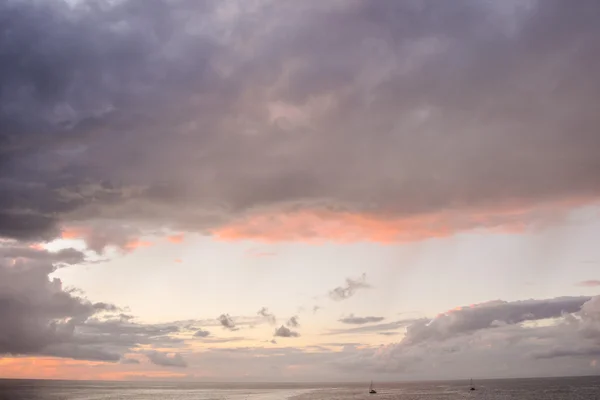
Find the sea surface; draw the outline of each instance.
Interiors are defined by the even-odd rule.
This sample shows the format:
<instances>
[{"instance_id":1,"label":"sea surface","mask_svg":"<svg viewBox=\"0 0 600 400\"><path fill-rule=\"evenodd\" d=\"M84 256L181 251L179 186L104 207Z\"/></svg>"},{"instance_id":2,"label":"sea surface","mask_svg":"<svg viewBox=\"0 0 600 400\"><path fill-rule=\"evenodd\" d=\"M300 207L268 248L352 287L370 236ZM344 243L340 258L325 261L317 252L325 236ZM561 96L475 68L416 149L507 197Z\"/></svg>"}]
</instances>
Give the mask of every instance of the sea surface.
<instances>
[{"instance_id":1,"label":"sea surface","mask_svg":"<svg viewBox=\"0 0 600 400\"><path fill-rule=\"evenodd\" d=\"M187 383L105 382L12 380L0 380L0 400L102 400L106 399L143 400L326 400L453 400L457 399L522 400L600 400L600 377L572 377L562 378L487 380L475 382L476 391L469 391L469 386L467 381L396 383L382 383L377 385L378 395L368 395L368 384L223 384Z\"/></svg>"}]
</instances>

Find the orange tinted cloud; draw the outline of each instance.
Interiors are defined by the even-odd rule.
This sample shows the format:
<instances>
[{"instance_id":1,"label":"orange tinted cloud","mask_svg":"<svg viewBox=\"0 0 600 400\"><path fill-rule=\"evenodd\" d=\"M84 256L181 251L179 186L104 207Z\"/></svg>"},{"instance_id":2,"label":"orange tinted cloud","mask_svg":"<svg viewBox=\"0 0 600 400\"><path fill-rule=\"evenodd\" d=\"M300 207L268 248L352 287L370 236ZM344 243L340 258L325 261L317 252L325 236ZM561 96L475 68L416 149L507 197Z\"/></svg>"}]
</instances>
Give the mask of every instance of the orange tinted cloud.
<instances>
[{"instance_id":1,"label":"orange tinted cloud","mask_svg":"<svg viewBox=\"0 0 600 400\"><path fill-rule=\"evenodd\" d=\"M128 242L127 242L125 246L123 247L127 250L134 250L140 248L149 247L153 245L153 243L147 241L143 241L139 239L134 239Z\"/></svg>"},{"instance_id":2,"label":"orange tinted cloud","mask_svg":"<svg viewBox=\"0 0 600 400\"><path fill-rule=\"evenodd\" d=\"M600 280L586 280L588 281L583 281L578 283L578 286L587 287L600 287Z\"/></svg>"},{"instance_id":3,"label":"orange tinted cloud","mask_svg":"<svg viewBox=\"0 0 600 400\"><path fill-rule=\"evenodd\" d=\"M83 238L89 234L89 231L85 229L77 227L67 227L62 230L61 234L61 238L66 240L70 240Z\"/></svg>"},{"instance_id":4,"label":"orange tinted cloud","mask_svg":"<svg viewBox=\"0 0 600 400\"><path fill-rule=\"evenodd\" d=\"M153 378L181 378L186 374L167 371L151 370L139 371L140 365L129 366L115 363L86 361L45 357L11 357L9 358L0 358L0 377L11 379L57 379L80 380L123 380Z\"/></svg>"},{"instance_id":5,"label":"orange tinted cloud","mask_svg":"<svg viewBox=\"0 0 600 400\"><path fill-rule=\"evenodd\" d=\"M178 258L174 260L176 261L174 262L178 263L182 263L182 259Z\"/></svg>"},{"instance_id":6,"label":"orange tinted cloud","mask_svg":"<svg viewBox=\"0 0 600 400\"><path fill-rule=\"evenodd\" d=\"M51 358L25 357L18 357L14 358L0 358L0 377L16 379L25 378L48 379L73 379L77 380L86 379L102 379L102 369L92 368L108 364L108 363Z\"/></svg>"},{"instance_id":7,"label":"orange tinted cloud","mask_svg":"<svg viewBox=\"0 0 600 400\"><path fill-rule=\"evenodd\" d=\"M445 211L428 214L400 217L383 216L374 214L311 210L281 213L258 214L216 229L212 233L218 239L224 241L249 240L264 242L322 242L326 241L341 242L370 242L387 243L410 242L433 238L440 238L475 229L483 229L500 233L522 233L541 221L549 221L557 218L580 202L568 201L541 207L510 206L493 209Z\"/></svg>"},{"instance_id":8,"label":"orange tinted cloud","mask_svg":"<svg viewBox=\"0 0 600 400\"><path fill-rule=\"evenodd\" d=\"M167 240L172 243L177 244L182 243L184 240L184 235L182 234L178 234L176 235L172 235L167 237Z\"/></svg>"}]
</instances>

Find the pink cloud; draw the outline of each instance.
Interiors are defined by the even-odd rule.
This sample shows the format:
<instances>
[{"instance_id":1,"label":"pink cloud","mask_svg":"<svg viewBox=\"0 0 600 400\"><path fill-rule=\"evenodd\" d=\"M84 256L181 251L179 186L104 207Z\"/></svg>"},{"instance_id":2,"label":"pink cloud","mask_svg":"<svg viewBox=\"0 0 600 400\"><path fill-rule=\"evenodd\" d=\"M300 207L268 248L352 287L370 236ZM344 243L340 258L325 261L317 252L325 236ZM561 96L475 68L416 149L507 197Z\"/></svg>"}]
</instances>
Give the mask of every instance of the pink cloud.
<instances>
[{"instance_id":1,"label":"pink cloud","mask_svg":"<svg viewBox=\"0 0 600 400\"><path fill-rule=\"evenodd\" d=\"M149 247L153 245L153 243L147 241L143 241L139 239L133 239L125 244L124 248L129 251L141 248Z\"/></svg>"},{"instance_id":2,"label":"pink cloud","mask_svg":"<svg viewBox=\"0 0 600 400\"><path fill-rule=\"evenodd\" d=\"M184 240L184 234L175 234L177 235L172 235L167 237L167 240L172 243L177 244L179 244L183 242Z\"/></svg>"},{"instance_id":3,"label":"pink cloud","mask_svg":"<svg viewBox=\"0 0 600 400\"><path fill-rule=\"evenodd\" d=\"M448 237L461 232L480 229L498 233L519 234L536 227L553 222L558 218L564 217L569 210L579 205L586 204L584 200L567 200L539 206L507 205L479 209L447 210L427 214L409 215L398 217L368 213L335 211L318 209L287 212L271 212L252 215L213 230L213 234L218 240L227 241L250 240L267 243L284 242L300 242L317 243L326 241L343 243L362 242L393 243L413 242L427 239Z\"/></svg>"},{"instance_id":4,"label":"pink cloud","mask_svg":"<svg viewBox=\"0 0 600 400\"><path fill-rule=\"evenodd\" d=\"M585 287L599 287L600 285L600 280L588 280L580 282L576 285L580 286Z\"/></svg>"}]
</instances>

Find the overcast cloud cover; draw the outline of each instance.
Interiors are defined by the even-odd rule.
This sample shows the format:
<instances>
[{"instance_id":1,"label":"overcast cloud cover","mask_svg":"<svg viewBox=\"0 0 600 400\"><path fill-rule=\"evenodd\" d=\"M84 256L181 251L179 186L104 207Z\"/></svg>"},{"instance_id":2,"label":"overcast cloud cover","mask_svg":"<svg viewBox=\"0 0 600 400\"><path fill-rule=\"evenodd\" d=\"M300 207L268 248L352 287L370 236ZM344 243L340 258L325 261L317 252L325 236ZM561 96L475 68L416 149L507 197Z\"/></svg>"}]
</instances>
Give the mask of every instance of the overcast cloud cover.
<instances>
[{"instance_id":1,"label":"overcast cloud cover","mask_svg":"<svg viewBox=\"0 0 600 400\"><path fill-rule=\"evenodd\" d=\"M323 334L400 333L396 344L377 347L351 345L311 351L293 345L302 339L309 317L286 316L282 326L266 306L255 315L237 316L232 309L215 319L159 324L140 324L126 311L106 302L92 302L51 275L58 268L78 268L113 246L126 253L147 245L142 236L194 232L222 240L374 242L410 242L482 228L514 233L553 224L574 207L596 203L600 194L600 91L599 2L595 0L411 1L309 1L77 0L8 0L0 2L0 355L41 356L112 362L131 368L157 367L191 371L211 367L217 375L233 362L240 371L252 364L253 377L270 376L279 365L320 365L313 370L297 368L297 378L358 376L368 371L412 377L448 377L448 365L463 364L462 373L494 375L579 373L600 355L600 306L599 297L567 297L514 301L495 300L427 318L386 321L377 314L340 317L341 325ZM287 347L278 351L262 345L234 350L193 344L234 340L259 324L266 324ZM346 301L370 289L365 275L351 278L328 293L328 301ZM87 250L46 251L38 244L61 237L85 239ZM586 287L598 286L591 280L580 283Z\"/></svg>"}]
</instances>

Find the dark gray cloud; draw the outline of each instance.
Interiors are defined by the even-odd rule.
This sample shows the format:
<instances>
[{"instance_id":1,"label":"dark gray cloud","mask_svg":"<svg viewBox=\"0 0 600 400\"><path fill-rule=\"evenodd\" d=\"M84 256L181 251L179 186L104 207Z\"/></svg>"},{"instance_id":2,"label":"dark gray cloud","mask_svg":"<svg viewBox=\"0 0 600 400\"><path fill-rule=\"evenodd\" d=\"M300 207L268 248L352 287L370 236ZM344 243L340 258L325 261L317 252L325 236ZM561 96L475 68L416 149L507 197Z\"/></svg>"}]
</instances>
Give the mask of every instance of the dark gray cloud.
<instances>
[{"instance_id":1,"label":"dark gray cloud","mask_svg":"<svg viewBox=\"0 0 600 400\"><path fill-rule=\"evenodd\" d=\"M366 281L366 274L363 273L361 277L357 279L346 278L346 285L337 287L329 292L329 297L334 300L339 301L347 299L353 296L357 291L361 289L370 288L370 285Z\"/></svg>"},{"instance_id":2,"label":"dark gray cloud","mask_svg":"<svg viewBox=\"0 0 600 400\"><path fill-rule=\"evenodd\" d=\"M88 347L82 347L77 343L76 326L85 322L94 315L119 311L114 305L103 303L93 303L82 297L76 296L74 292L65 290L60 279L48 277L57 268L52 264L65 262L64 253L57 255L41 251L23 252L21 248L13 249L1 248L4 253L20 254L17 259L0 258L0 318L3 322L0 327L0 354L43 354L76 358L86 358L115 361L119 358L118 354ZM73 257L69 254L66 259L69 260Z\"/></svg>"},{"instance_id":3,"label":"dark gray cloud","mask_svg":"<svg viewBox=\"0 0 600 400\"><path fill-rule=\"evenodd\" d=\"M387 221L425 215L449 214L445 221L430 221L428 232L410 229L410 237L427 237L442 228L456 230L546 220L555 216L554 208L508 215L502 210L597 198L600 193L597 125L600 121L594 105L600 102L598 38L600 6L595 0L531 2L524 6L463 0L450 3L431 0L420 2L377 1L335 2L317 6L306 2L250 4L227 10L222 2L174 0L99 2L50 0L42 2L12 1L1 4L2 34L0 47L0 236L22 239L44 239L58 235L60 225L77 222L121 225L144 231L158 226L207 232L258 213L320 209L320 218L359 212ZM91 235L89 245L100 251L114 239ZM240 234L250 236L269 235L267 228L245 226ZM292 232L301 237L319 236L319 230L308 227ZM379 240L376 234L360 231L350 238ZM400 227L384 237L404 239ZM487 218L470 217L471 211L484 212Z\"/></svg>"},{"instance_id":4,"label":"dark gray cloud","mask_svg":"<svg viewBox=\"0 0 600 400\"><path fill-rule=\"evenodd\" d=\"M106 346L83 345L79 345L75 343L54 343L46 346L43 351L43 355L81 360L105 361L110 362L115 362L120 360L121 356L120 352L112 352L104 347Z\"/></svg>"},{"instance_id":5,"label":"dark gray cloud","mask_svg":"<svg viewBox=\"0 0 600 400\"><path fill-rule=\"evenodd\" d=\"M267 308L266 307L262 307L257 313L259 315L263 317L271 324L276 324L276 318L274 314L269 312Z\"/></svg>"},{"instance_id":6,"label":"dark gray cloud","mask_svg":"<svg viewBox=\"0 0 600 400\"><path fill-rule=\"evenodd\" d=\"M353 324L360 325L370 323L380 322L384 320L386 318L382 317L368 316L362 317L358 317L351 314L347 317L341 318L339 321L345 324Z\"/></svg>"},{"instance_id":7,"label":"dark gray cloud","mask_svg":"<svg viewBox=\"0 0 600 400\"><path fill-rule=\"evenodd\" d=\"M218 320L222 327L231 331L235 331L238 330L235 323L231 317L227 314L223 314L218 317Z\"/></svg>"},{"instance_id":8,"label":"dark gray cloud","mask_svg":"<svg viewBox=\"0 0 600 400\"><path fill-rule=\"evenodd\" d=\"M103 302L92 303L75 290L68 290L64 288L60 279L51 276L56 269L65 264L77 263L83 260L82 254L72 249L59 251L55 253L16 246L12 247L4 243L0 248L0 320L0 354L25 355L41 355L77 359L115 362L120 360L126 353L141 346L165 348L184 345L182 340L172 336L180 332L179 326L168 324L136 324L133 318L114 305Z\"/></svg>"},{"instance_id":9,"label":"dark gray cloud","mask_svg":"<svg viewBox=\"0 0 600 400\"><path fill-rule=\"evenodd\" d=\"M291 328L295 328L299 327L299 317L297 316L292 316L286 323L287 326Z\"/></svg>"},{"instance_id":10,"label":"dark gray cloud","mask_svg":"<svg viewBox=\"0 0 600 400\"><path fill-rule=\"evenodd\" d=\"M193 336L196 337L201 338L205 338L209 336L210 334L210 332L205 330L200 329L195 332Z\"/></svg>"},{"instance_id":11,"label":"dark gray cloud","mask_svg":"<svg viewBox=\"0 0 600 400\"><path fill-rule=\"evenodd\" d=\"M51 263L57 266L79 264L85 262L85 254L78 250L72 248L62 249L56 252L50 252L46 250L16 245L0 245L0 258L15 259L25 259L33 261L43 261Z\"/></svg>"},{"instance_id":12,"label":"dark gray cloud","mask_svg":"<svg viewBox=\"0 0 600 400\"><path fill-rule=\"evenodd\" d=\"M274 336L279 337L283 337L287 338L292 337L296 337L300 336L298 332L293 331L286 327L282 325L274 331Z\"/></svg>"},{"instance_id":13,"label":"dark gray cloud","mask_svg":"<svg viewBox=\"0 0 600 400\"><path fill-rule=\"evenodd\" d=\"M151 352L147 352L146 355L151 362L156 365L168 367L173 367L184 368L188 366L187 363L180 353L168 353L153 351Z\"/></svg>"}]
</instances>

